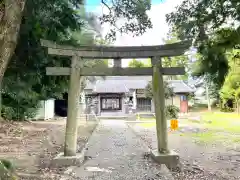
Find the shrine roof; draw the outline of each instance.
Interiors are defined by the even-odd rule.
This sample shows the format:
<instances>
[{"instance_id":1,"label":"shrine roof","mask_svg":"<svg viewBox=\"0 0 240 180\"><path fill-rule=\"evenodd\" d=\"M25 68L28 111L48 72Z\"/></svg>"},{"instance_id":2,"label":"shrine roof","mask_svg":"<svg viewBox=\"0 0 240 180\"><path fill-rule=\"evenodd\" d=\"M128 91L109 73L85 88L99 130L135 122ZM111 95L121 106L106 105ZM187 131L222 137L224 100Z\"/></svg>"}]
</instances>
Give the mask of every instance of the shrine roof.
<instances>
[{"instance_id":1,"label":"shrine roof","mask_svg":"<svg viewBox=\"0 0 240 180\"><path fill-rule=\"evenodd\" d=\"M96 93L124 93L129 92L130 89L144 89L148 83L153 78L150 76L109 76L104 79L99 79L95 82L94 83L88 82L87 85L85 89L89 89ZM168 80L169 86L172 87L174 92L177 93L190 93L195 91L195 90L182 80Z\"/></svg>"}]
</instances>

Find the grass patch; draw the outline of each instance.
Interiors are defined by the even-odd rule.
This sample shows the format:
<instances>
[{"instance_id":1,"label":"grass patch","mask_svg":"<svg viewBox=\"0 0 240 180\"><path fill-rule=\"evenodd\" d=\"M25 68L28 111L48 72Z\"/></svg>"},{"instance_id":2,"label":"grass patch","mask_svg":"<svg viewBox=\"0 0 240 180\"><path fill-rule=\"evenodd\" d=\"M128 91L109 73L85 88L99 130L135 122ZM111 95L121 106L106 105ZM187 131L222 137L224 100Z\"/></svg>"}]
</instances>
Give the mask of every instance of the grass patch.
<instances>
[{"instance_id":1,"label":"grass patch","mask_svg":"<svg viewBox=\"0 0 240 180\"><path fill-rule=\"evenodd\" d=\"M237 137L233 139L233 142L236 143L240 143L240 137Z\"/></svg>"},{"instance_id":2,"label":"grass patch","mask_svg":"<svg viewBox=\"0 0 240 180\"><path fill-rule=\"evenodd\" d=\"M155 121L155 118L149 118L151 117L147 118L140 118L137 120L144 121Z\"/></svg>"},{"instance_id":3,"label":"grass patch","mask_svg":"<svg viewBox=\"0 0 240 180\"><path fill-rule=\"evenodd\" d=\"M138 126L146 128L151 128L156 126L156 123L155 122L152 122L148 123L139 123Z\"/></svg>"},{"instance_id":4,"label":"grass patch","mask_svg":"<svg viewBox=\"0 0 240 180\"><path fill-rule=\"evenodd\" d=\"M231 132L240 132L240 117L238 114L234 113L204 113L201 118L202 122L204 122L204 126L210 129L215 128L223 129L224 131Z\"/></svg>"},{"instance_id":5,"label":"grass patch","mask_svg":"<svg viewBox=\"0 0 240 180\"><path fill-rule=\"evenodd\" d=\"M205 112L207 113L203 113L203 117L210 117L214 118L227 119L235 119L240 120L240 114L235 113L231 113L215 112Z\"/></svg>"},{"instance_id":6,"label":"grass patch","mask_svg":"<svg viewBox=\"0 0 240 180\"><path fill-rule=\"evenodd\" d=\"M142 113L137 113L136 116L137 119L141 121L154 121L155 119L155 117L153 113L147 112L140 112Z\"/></svg>"},{"instance_id":7,"label":"grass patch","mask_svg":"<svg viewBox=\"0 0 240 180\"><path fill-rule=\"evenodd\" d=\"M198 133L185 133L182 135L179 136L188 136L192 138L198 142L204 144L213 143L230 144L234 143L239 143L240 141L240 136L238 135L231 134L214 131L211 131L210 129L210 131Z\"/></svg>"},{"instance_id":8,"label":"grass patch","mask_svg":"<svg viewBox=\"0 0 240 180\"><path fill-rule=\"evenodd\" d=\"M200 124L205 128L212 129L212 130L216 129L221 130L225 132L234 133L240 133L240 115L239 115L235 113L226 113L216 112L210 113L212 112L205 112L207 113L203 113L199 114L199 119L187 119L187 122L185 119L185 123L190 125L194 123L196 124L196 123ZM181 122L184 122L182 119Z\"/></svg>"}]
</instances>

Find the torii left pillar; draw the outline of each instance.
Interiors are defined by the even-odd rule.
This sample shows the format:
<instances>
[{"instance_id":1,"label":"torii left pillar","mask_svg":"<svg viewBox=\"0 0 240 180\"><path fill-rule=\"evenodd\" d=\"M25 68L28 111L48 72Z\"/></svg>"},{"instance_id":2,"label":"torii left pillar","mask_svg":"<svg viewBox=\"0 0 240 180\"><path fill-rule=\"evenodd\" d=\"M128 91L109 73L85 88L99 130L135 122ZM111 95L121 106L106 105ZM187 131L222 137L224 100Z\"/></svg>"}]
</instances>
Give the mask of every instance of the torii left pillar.
<instances>
[{"instance_id":1,"label":"torii left pillar","mask_svg":"<svg viewBox=\"0 0 240 180\"><path fill-rule=\"evenodd\" d=\"M64 156L76 156L77 146L77 145L78 123L77 118L79 111L79 103L81 86L81 78L80 74L81 70L81 64L80 57L76 56L73 56L72 58L71 67L70 80L69 84L68 97L67 121L66 124L65 141L64 152Z\"/></svg>"}]
</instances>

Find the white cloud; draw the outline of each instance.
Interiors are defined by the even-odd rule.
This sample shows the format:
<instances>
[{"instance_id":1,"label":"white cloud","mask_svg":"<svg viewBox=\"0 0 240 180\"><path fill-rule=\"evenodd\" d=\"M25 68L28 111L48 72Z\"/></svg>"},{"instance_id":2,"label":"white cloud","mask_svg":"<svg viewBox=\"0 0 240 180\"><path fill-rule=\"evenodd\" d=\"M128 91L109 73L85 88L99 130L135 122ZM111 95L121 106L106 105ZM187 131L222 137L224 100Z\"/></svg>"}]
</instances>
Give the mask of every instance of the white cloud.
<instances>
[{"instance_id":1,"label":"white cloud","mask_svg":"<svg viewBox=\"0 0 240 180\"><path fill-rule=\"evenodd\" d=\"M160 3L156 5L153 5L151 9L148 14L151 19L153 26L153 28L148 30L148 31L141 36L137 37L132 37L132 35L125 35L127 34L122 35L118 34L117 39L117 40L114 45L125 46L130 46L137 45L135 46L146 45L158 45L163 43L161 39L165 38L167 33L169 29L169 27L166 21L166 14L172 12L174 9L181 1L176 2L176 0L168 0L164 3Z\"/></svg>"},{"instance_id":2,"label":"white cloud","mask_svg":"<svg viewBox=\"0 0 240 180\"><path fill-rule=\"evenodd\" d=\"M153 28L148 30L148 31L141 36L135 37L132 36L132 34L124 34L122 35L118 33L116 41L114 45L119 46L133 46L152 45L156 45L163 44L163 43L162 39L165 38L167 33L169 29L169 27L166 21L166 14L170 13L171 12L175 10L173 9L183 1L181 0L167 0L163 3L160 3L152 6L151 10L148 13L153 25ZM108 8L101 6L96 9L95 12L97 12L101 14L108 12ZM103 32L104 36L108 31L109 29L109 25L105 24L103 26ZM129 60L124 60L123 62L123 66L127 66Z\"/></svg>"}]
</instances>

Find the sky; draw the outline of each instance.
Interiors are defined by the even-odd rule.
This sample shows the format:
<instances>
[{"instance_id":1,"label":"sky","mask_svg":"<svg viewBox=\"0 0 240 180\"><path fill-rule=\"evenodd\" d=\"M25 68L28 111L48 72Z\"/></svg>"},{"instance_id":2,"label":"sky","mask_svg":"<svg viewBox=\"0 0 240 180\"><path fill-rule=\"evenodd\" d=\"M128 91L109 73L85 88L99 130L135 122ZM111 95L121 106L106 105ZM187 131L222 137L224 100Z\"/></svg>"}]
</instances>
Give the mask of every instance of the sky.
<instances>
[{"instance_id":1,"label":"sky","mask_svg":"<svg viewBox=\"0 0 240 180\"><path fill-rule=\"evenodd\" d=\"M175 7L180 4L183 0L152 0L152 7L148 14L151 20L153 25L153 29L150 29L141 36L137 37L133 37L132 35L126 34L122 35L118 34L117 37L116 41L114 45L119 46L132 46L153 45L158 45L163 44L163 43L162 39L165 38L169 28L168 24L166 22L165 15L173 11L174 11ZM87 11L102 14L106 12L106 7L104 10L104 8L100 3L101 0L87 0L86 4L87 6ZM103 34L104 34L109 30L109 26L105 25L103 25ZM129 61L128 60L124 60L122 64L125 68L126 67Z\"/></svg>"},{"instance_id":2,"label":"sky","mask_svg":"<svg viewBox=\"0 0 240 180\"><path fill-rule=\"evenodd\" d=\"M86 0L87 5L92 6L99 6L100 5L100 1L102 0ZM152 4L158 4L158 3L166 1L167 0L152 0Z\"/></svg>"}]
</instances>

